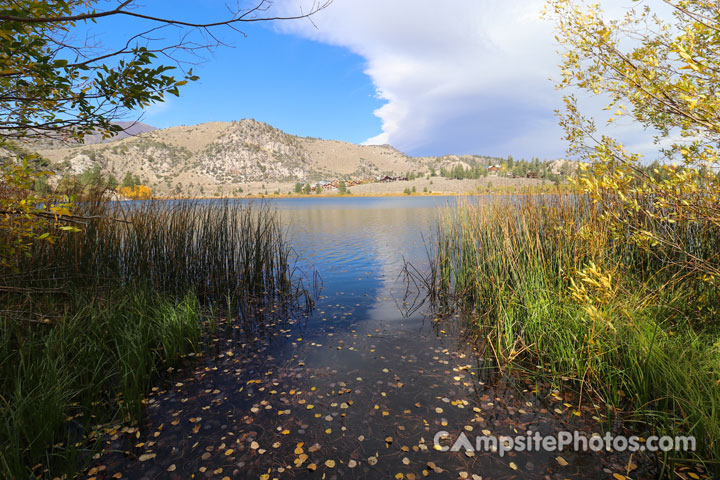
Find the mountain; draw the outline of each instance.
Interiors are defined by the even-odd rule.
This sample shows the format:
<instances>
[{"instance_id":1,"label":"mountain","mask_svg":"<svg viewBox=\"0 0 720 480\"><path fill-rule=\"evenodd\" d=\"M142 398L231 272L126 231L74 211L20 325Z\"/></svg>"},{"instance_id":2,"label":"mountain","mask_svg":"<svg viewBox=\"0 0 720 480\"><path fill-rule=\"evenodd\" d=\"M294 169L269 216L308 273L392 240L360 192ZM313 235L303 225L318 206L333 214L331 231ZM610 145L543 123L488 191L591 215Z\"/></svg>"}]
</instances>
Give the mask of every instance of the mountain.
<instances>
[{"instance_id":1,"label":"mountain","mask_svg":"<svg viewBox=\"0 0 720 480\"><path fill-rule=\"evenodd\" d=\"M102 133L92 133L84 136L82 144L78 143L73 140L63 140L59 134L56 139L53 135L48 137L42 136L35 137L31 136L25 138L19 142L24 149L38 151L55 149L70 148L83 145L92 145L102 143L107 143L130 137L133 137L148 132L157 130L157 128L140 122L111 122L115 125L122 127L121 131L111 138L103 138Z\"/></svg>"},{"instance_id":2,"label":"mountain","mask_svg":"<svg viewBox=\"0 0 720 480\"><path fill-rule=\"evenodd\" d=\"M84 140L84 144L87 145L102 143L106 143L140 135L140 134L157 130L157 128L140 122L113 122L114 124L123 128L123 130L113 137L108 139L103 139L102 134L91 134L86 136Z\"/></svg>"},{"instance_id":3,"label":"mountain","mask_svg":"<svg viewBox=\"0 0 720 480\"><path fill-rule=\"evenodd\" d=\"M190 126L182 126L159 130L140 124L137 135L114 139L105 143L89 143L75 146L44 145L37 151L52 163L58 174L78 174L98 164L104 174L122 179L127 172L136 175L158 195L234 194L259 188L276 190L285 192L297 182L314 182L322 180L360 180L387 175L401 175L410 172L419 174L460 165L470 166L479 163L488 164L492 160L477 156L411 157L389 146L365 146L337 141L293 136L264 123L246 119L231 123L216 122Z\"/></svg>"}]
</instances>

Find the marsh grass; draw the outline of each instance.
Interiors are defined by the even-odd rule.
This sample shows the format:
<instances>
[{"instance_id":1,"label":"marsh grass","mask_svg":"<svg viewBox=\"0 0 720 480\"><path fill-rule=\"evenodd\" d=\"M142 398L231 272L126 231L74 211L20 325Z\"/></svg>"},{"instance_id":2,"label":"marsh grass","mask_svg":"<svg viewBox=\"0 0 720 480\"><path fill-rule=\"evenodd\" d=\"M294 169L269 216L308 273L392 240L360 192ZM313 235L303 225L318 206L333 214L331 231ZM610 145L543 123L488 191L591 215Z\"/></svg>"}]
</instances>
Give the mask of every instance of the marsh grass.
<instances>
[{"instance_id":1,"label":"marsh grass","mask_svg":"<svg viewBox=\"0 0 720 480\"><path fill-rule=\"evenodd\" d=\"M292 290L293 262L291 252L284 240L284 233L270 207L226 200L210 201L188 200L184 201L142 201L125 203L89 202L79 205L78 214L91 220L84 225L82 234L65 233L55 244L41 244L22 265L23 281L42 287L57 287L60 280L81 281L88 285L106 285L109 281L124 284L142 281L158 292L181 296L191 288L202 301L223 301L228 296L237 300L257 299L262 296L286 295Z\"/></svg>"},{"instance_id":2,"label":"marsh grass","mask_svg":"<svg viewBox=\"0 0 720 480\"><path fill-rule=\"evenodd\" d=\"M695 435L699 450L671 455L695 457L716 470L720 451L720 322L717 309L720 298L717 287L697 276L687 266L699 258L714 259L720 240L717 230L696 225L664 226L684 230L680 236L692 245L694 259L673 258L656 249L649 251L618 240L595 207L575 196L499 198L486 204L468 203L446 211L439 223L431 253L431 272L426 281L437 309L449 311L456 307L464 312L478 330L487 352L502 368L548 379L558 386L570 387L606 408L608 428L619 414L643 434ZM664 466L674 459L663 455L657 459Z\"/></svg>"},{"instance_id":3,"label":"marsh grass","mask_svg":"<svg viewBox=\"0 0 720 480\"><path fill-rule=\"evenodd\" d=\"M28 478L28 467L40 463L51 472L74 472L88 458L93 446L87 443L87 434L97 423L120 422L138 418L141 412L143 395L148 392L157 374L176 364L182 356L196 349L202 331L199 306L195 297L191 294L179 302L161 298L142 289L108 292L108 298L102 299L82 293L75 294L71 308L75 312L54 325L34 325L5 318L0 321L0 385L2 393L0 397L0 469L6 478Z\"/></svg>"},{"instance_id":4,"label":"marsh grass","mask_svg":"<svg viewBox=\"0 0 720 480\"><path fill-rule=\"evenodd\" d=\"M198 347L202 337L218 325L213 317L203 322L203 312L231 317L245 329L255 331L266 328L268 310L288 317L291 310L312 308L312 300L296 273L292 255L273 211L269 207L219 201L147 202L113 203L98 199L79 203L73 213L81 224L82 232L62 232L56 241L36 244L17 270L0 274L3 308L0 314L0 478L52 477L66 473L73 477L90 458L102 434L94 431L101 425L138 420L143 410L143 398L157 378Z\"/></svg>"}]
</instances>

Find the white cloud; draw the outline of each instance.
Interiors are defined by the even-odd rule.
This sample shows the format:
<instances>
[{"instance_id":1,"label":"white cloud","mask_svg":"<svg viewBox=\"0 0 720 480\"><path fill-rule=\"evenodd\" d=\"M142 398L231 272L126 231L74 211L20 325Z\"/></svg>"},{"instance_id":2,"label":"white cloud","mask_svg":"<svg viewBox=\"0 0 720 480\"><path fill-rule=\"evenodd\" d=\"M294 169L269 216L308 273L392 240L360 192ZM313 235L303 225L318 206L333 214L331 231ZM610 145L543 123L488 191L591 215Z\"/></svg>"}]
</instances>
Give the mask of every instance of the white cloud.
<instances>
[{"instance_id":1,"label":"white cloud","mask_svg":"<svg viewBox=\"0 0 720 480\"><path fill-rule=\"evenodd\" d=\"M565 145L553 111L562 105L561 93L556 91L550 77L556 75L558 62L552 22L539 18L545 0L451 0L444 2L425 0L335 0L332 5L309 22L284 23L277 28L321 42L346 47L367 60L366 74L372 78L379 97L387 102L374 113L382 120L382 131L368 143L388 143L411 154L477 153L499 155L554 157L563 155ZM283 0L279 7L296 12L298 0Z\"/></svg>"},{"instance_id":2,"label":"white cloud","mask_svg":"<svg viewBox=\"0 0 720 480\"><path fill-rule=\"evenodd\" d=\"M143 110L143 116L142 121L152 122L154 127L161 128L165 128L170 127L172 122L168 120L164 122L159 122L160 119L167 118L167 113L171 112L176 105L175 96L167 95L162 102L157 102L152 104Z\"/></svg>"}]
</instances>

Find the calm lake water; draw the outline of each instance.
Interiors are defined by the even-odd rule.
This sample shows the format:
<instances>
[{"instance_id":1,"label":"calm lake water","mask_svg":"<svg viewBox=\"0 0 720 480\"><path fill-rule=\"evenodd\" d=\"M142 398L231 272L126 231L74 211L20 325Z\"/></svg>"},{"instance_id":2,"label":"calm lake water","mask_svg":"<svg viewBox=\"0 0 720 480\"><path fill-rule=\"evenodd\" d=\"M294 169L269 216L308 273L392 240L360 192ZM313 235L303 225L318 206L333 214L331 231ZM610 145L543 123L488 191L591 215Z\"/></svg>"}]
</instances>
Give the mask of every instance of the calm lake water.
<instances>
[{"instance_id":1,"label":"calm lake water","mask_svg":"<svg viewBox=\"0 0 720 480\"><path fill-rule=\"evenodd\" d=\"M546 435L579 428L600 431L591 409L578 407L576 400L546 391L534 392L536 386L500 379L464 336L461 321L436 318L422 302L422 293L409 287L402 273L406 260L422 271L428 265L424 237L430 235L441 207L457 204L453 197L321 198L271 200L288 230L288 236L305 274L317 269L323 282L315 311L310 316L284 319L265 335L252 338L236 332L217 338L202 356L192 361L169 382L158 386L149 399L147 419L140 429L114 432L98 462L104 469L94 475L109 479L117 472L130 479L181 478L420 478L427 474L432 478L611 478L629 458L605 454L562 452L511 452L502 457L495 452L439 452L432 447L436 432L449 431L453 441L463 431L473 443L476 435L525 435L528 430Z\"/></svg>"}]
</instances>

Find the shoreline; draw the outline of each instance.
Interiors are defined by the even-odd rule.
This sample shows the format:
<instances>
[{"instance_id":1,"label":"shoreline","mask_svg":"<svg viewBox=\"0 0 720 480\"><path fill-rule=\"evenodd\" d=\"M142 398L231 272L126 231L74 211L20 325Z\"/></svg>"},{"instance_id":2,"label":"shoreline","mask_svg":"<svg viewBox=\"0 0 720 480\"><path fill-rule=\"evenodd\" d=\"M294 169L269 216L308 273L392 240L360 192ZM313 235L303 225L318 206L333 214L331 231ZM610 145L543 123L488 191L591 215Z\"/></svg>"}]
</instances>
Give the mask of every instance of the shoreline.
<instances>
[{"instance_id":1,"label":"shoreline","mask_svg":"<svg viewBox=\"0 0 720 480\"><path fill-rule=\"evenodd\" d=\"M494 196L520 195L524 196L533 195L566 195L574 193L570 190L558 190L560 191L537 192L525 192L521 191L513 192L479 192L475 193L467 192L462 193L456 192L433 192L431 193L419 192L411 194L397 193L382 193L340 194L336 193L328 194L298 194L294 195L282 194L274 195L270 194L266 195L222 196L153 196L152 199L159 200L250 200L294 199L331 198L372 198L405 197L409 198L416 197L461 197Z\"/></svg>"}]
</instances>

